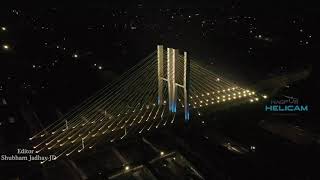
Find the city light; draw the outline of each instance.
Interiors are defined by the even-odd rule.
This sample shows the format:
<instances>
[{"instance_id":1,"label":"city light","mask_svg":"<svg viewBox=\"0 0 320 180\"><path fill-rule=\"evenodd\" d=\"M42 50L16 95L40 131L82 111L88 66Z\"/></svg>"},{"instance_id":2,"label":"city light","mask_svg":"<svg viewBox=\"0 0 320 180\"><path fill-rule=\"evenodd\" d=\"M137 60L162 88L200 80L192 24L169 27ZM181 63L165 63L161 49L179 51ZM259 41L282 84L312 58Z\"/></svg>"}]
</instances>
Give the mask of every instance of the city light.
<instances>
[{"instance_id":1,"label":"city light","mask_svg":"<svg viewBox=\"0 0 320 180\"><path fill-rule=\"evenodd\" d=\"M9 49L9 45L5 44L2 46L4 50L8 50Z\"/></svg>"},{"instance_id":2,"label":"city light","mask_svg":"<svg viewBox=\"0 0 320 180\"><path fill-rule=\"evenodd\" d=\"M131 169L130 168L129 166L125 166L125 170L127 171Z\"/></svg>"},{"instance_id":3,"label":"city light","mask_svg":"<svg viewBox=\"0 0 320 180\"><path fill-rule=\"evenodd\" d=\"M1 27L1 28L2 31L6 31L7 30L6 27Z\"/></svg>"}]
</instances>

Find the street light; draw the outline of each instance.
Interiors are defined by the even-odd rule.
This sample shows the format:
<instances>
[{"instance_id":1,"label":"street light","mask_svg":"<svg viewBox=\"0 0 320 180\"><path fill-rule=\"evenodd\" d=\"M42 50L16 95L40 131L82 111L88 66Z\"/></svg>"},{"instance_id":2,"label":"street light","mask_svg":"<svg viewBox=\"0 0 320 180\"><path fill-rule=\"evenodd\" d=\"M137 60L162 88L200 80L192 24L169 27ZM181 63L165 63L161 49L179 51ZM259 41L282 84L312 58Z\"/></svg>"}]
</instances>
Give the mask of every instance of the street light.
<instances>
[{"instance_id":1,"label":"street light","mask_svg":"<svg viewBox=\"0 0 320 180\"><path fill-rule=\"evenodd\" d=\"M5 44L2 46L4 50L8 50L9 49L9 45Z\"/></svg>"},{"instance_id":2,"label":"street light","mask_svg":"<svg viewBox=\"0 0 320 180\"><path fill-rule=\"evenodd\" d=\"M125 170L127 171L131 169L130 168L127 164L127 166L125 166Z\"/></svg>"}]
</instances>

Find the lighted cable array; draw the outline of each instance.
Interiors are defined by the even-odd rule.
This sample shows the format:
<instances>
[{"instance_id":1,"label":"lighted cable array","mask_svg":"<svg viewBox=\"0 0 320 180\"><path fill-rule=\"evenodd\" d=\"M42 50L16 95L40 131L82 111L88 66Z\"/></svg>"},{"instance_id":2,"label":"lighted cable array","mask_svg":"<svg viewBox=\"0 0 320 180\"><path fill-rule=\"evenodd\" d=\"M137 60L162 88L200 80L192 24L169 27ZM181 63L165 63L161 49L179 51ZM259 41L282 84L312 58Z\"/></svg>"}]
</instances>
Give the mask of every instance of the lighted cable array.
<instances>
[{"instance_id":1,"label":"lighted cable array","mask_svg":"<svg viewBox=\"0 0 320 180\"><path fill-rule=\"evenodd\" d=\"M240 87L234 83L204 68L198 64L195 60L191 60L191 73L190 77L191 81L190 102L190 106L193 108L198 108L210 105L223 103L234 102L254 102L259 100L259 96L254 91ZM266 98L266 95L261 97Z\"/></svg>"},{"instance_id":2,"label":"lighted cable array","mask_svg":"<svg viewBox=\"0 0 320 180\"><path fill-rule=\"evenodd\" d=\"M130 69L115 81L102 89L60 119L29 139L35 143L34 148L37 153L44 153L50 150L50 154L54 154L58 158L62 156L69 156L74 153L90 149L100 142L113 142L124 138L130 135L136 135L174 123L176 115L176 113L185 112L189 116L189 108L196 109L206 106L227 102L246 99L253 102L258 100L258 96L252 91L235 86L234 84L205 69L192 60L187 65L187 54L180 55L178 51L168 49L159 51L159 45L158 50L154 52ZM162 83L164 79L168 83ZM179 86L177 89L171 86ZM159 62L159 58L164 58L160 61Z\"/></svg>"}]
</instances>

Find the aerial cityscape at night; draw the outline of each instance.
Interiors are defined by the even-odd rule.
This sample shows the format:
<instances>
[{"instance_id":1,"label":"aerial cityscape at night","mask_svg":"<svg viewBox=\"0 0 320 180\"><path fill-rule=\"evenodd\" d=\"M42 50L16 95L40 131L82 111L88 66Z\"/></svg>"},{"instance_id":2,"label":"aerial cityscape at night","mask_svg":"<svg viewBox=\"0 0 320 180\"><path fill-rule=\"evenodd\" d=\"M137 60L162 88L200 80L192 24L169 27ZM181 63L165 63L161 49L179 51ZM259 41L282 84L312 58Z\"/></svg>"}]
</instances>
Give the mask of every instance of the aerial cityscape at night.
<instances>
[{"instance_id":1,"label":"aerial cityscape at night","mask_svg":"<svg viewBox=\"0 0 320 180\"><path fill-rule=\"evenodd\" d=\"M113 4L95 4L87 7L25 8L2 8L0 12L0 180L83 180L126 179L175 180L179 179L256 180L273 179L308 180L319 179L318 166L320 159L320 123L316 115L318 109L317 96L319 90L316 75L318 20L316 8L293 3L284 7L282 4L265 6L258 4L243 4L238 1L207 3L199 6L188 4L165 4L161 6L141 1L122 6Z\"/></svg>"}]
</instances>

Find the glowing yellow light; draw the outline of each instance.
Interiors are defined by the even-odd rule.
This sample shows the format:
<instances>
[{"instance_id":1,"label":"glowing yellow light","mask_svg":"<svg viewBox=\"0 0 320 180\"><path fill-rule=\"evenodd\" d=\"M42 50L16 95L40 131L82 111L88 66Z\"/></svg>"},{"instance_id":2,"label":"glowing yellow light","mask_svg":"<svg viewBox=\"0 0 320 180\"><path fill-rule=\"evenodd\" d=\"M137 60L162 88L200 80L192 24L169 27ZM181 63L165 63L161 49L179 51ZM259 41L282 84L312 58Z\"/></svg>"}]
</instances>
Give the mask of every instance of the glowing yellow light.
<instances>
[{"instance_id":1,"label":"glowing yellow light","mask_svg":"<svg viewBox=\"0 0 320 180\"><path fill-rule=\"evenodd\" d=\"M223 96L221 97L225 98L225 96Z\"/></svg>"},{"instance_id":2,"label":"glowing yellow light","mask_svg":"<svg viewBox=\"0 0 320 180\"><path fill-rule=\"evenodd\" d=\"M228 88L227 90L230 91L232 89Z\"/></svg>"},{"instance_id":3,"label":"glowing yellow light","mask_svg":"<svg viewBox=\"0 0 320 180\"><path fill-rule=\"evenodd\" d=\"M204 94L203 94L200 96L204 96Z\"/></svg>"},{"instance_id":4,"label":"glowing yellow light","mask_svg":"<svg viewBox=\"0 0 320 180\"><path fill-rule=\"evenodd\" d=\"M207 95L210 95L210 93L207 93Z\"/></svg>"},{"instance_id":5,"label":"glowing yellow light","mask_svg":"<svg viewBox=\"0 0 320 180\"><path fill-rule=\"evenodd\" d=\"M127 171L131 169L130 168L129 166L125 166L125 170Z\"/></svg>"},{"instance_id":6,"label":"glowing yellow light","mask_svg":"<svg viewBox=\"0 0 320 180\"><path fill-rule=\"evenodd\" d=\"M218 78L215 80L220 81L220 78Z\"/></svg>"},{"instance_id":7,"label":"glowing yellow light","mask_svg":"<svg viewBox=\"0 0 320 180\"><path fill-rule=\"evenodd\" d=\"M3 49L8 50L9 49L9 45L5 44L3 45Z\"/></svg>"},{"instance_id":8,"label":"glowing yellow light","mask_svg":"<svg viewBox=\"0 0 320 180\"><path fill-rule=\"evenodd\" d=\"M250 99L250 102L253 102L253 99Z\"/></svg>"},{"instance_id":9,"label":"glowing yellow light","mask_svg":"<svg viewBox=\"0 0 320 180\"><path fill-rule=\"evenodd\" d=\"M260 100L258 99L260 98L255 98L256 101Z\"/></svg>"},{"instance_id":10,"label":"glowing yellow light","mask_svg":"<svg viewBox=\"0 0 320 180\"><path fill-rule=\"evenodd\" d=\"M252 94L255 94L255 92L252 92Z\"/></svg>"},{"instance_id":11,"label":"glowing yellow light","mask_svg":"<svg viewBox=\"0 0 320 180\"><path fill-rule=\"evenodd\" d=\"M2 31L6 31L6 27L1 27Z\"/></svg>"},{"instance_id":12,"label":"glowing yellow light","mask_svg":"<svg viewBox=\"0 0 320 180\"><path fill-rule=\"evenodd\" d=\"M200 101L200 103L203 103L203 101Z\"/></svg>"},{"instance_id":13,"label":"glowing yellow light","mask_svg":"<svg viewBox=\"0 0 320 180\"><path fill-rule=\"evenodd\" d=\"M268 97L265 95L263 95L263 98L266 99Z\"/></svg>"},{"instance_id":14,"label":"glowing yellow light","mask_svg":"<svg viewBox=\"0 0 320 180\"><path fill-rule=\"evenodd\" d=\"M163 156L164 154L163 150L162 152L161 150L160 155Z\"/></svg>"}]
</instances>

